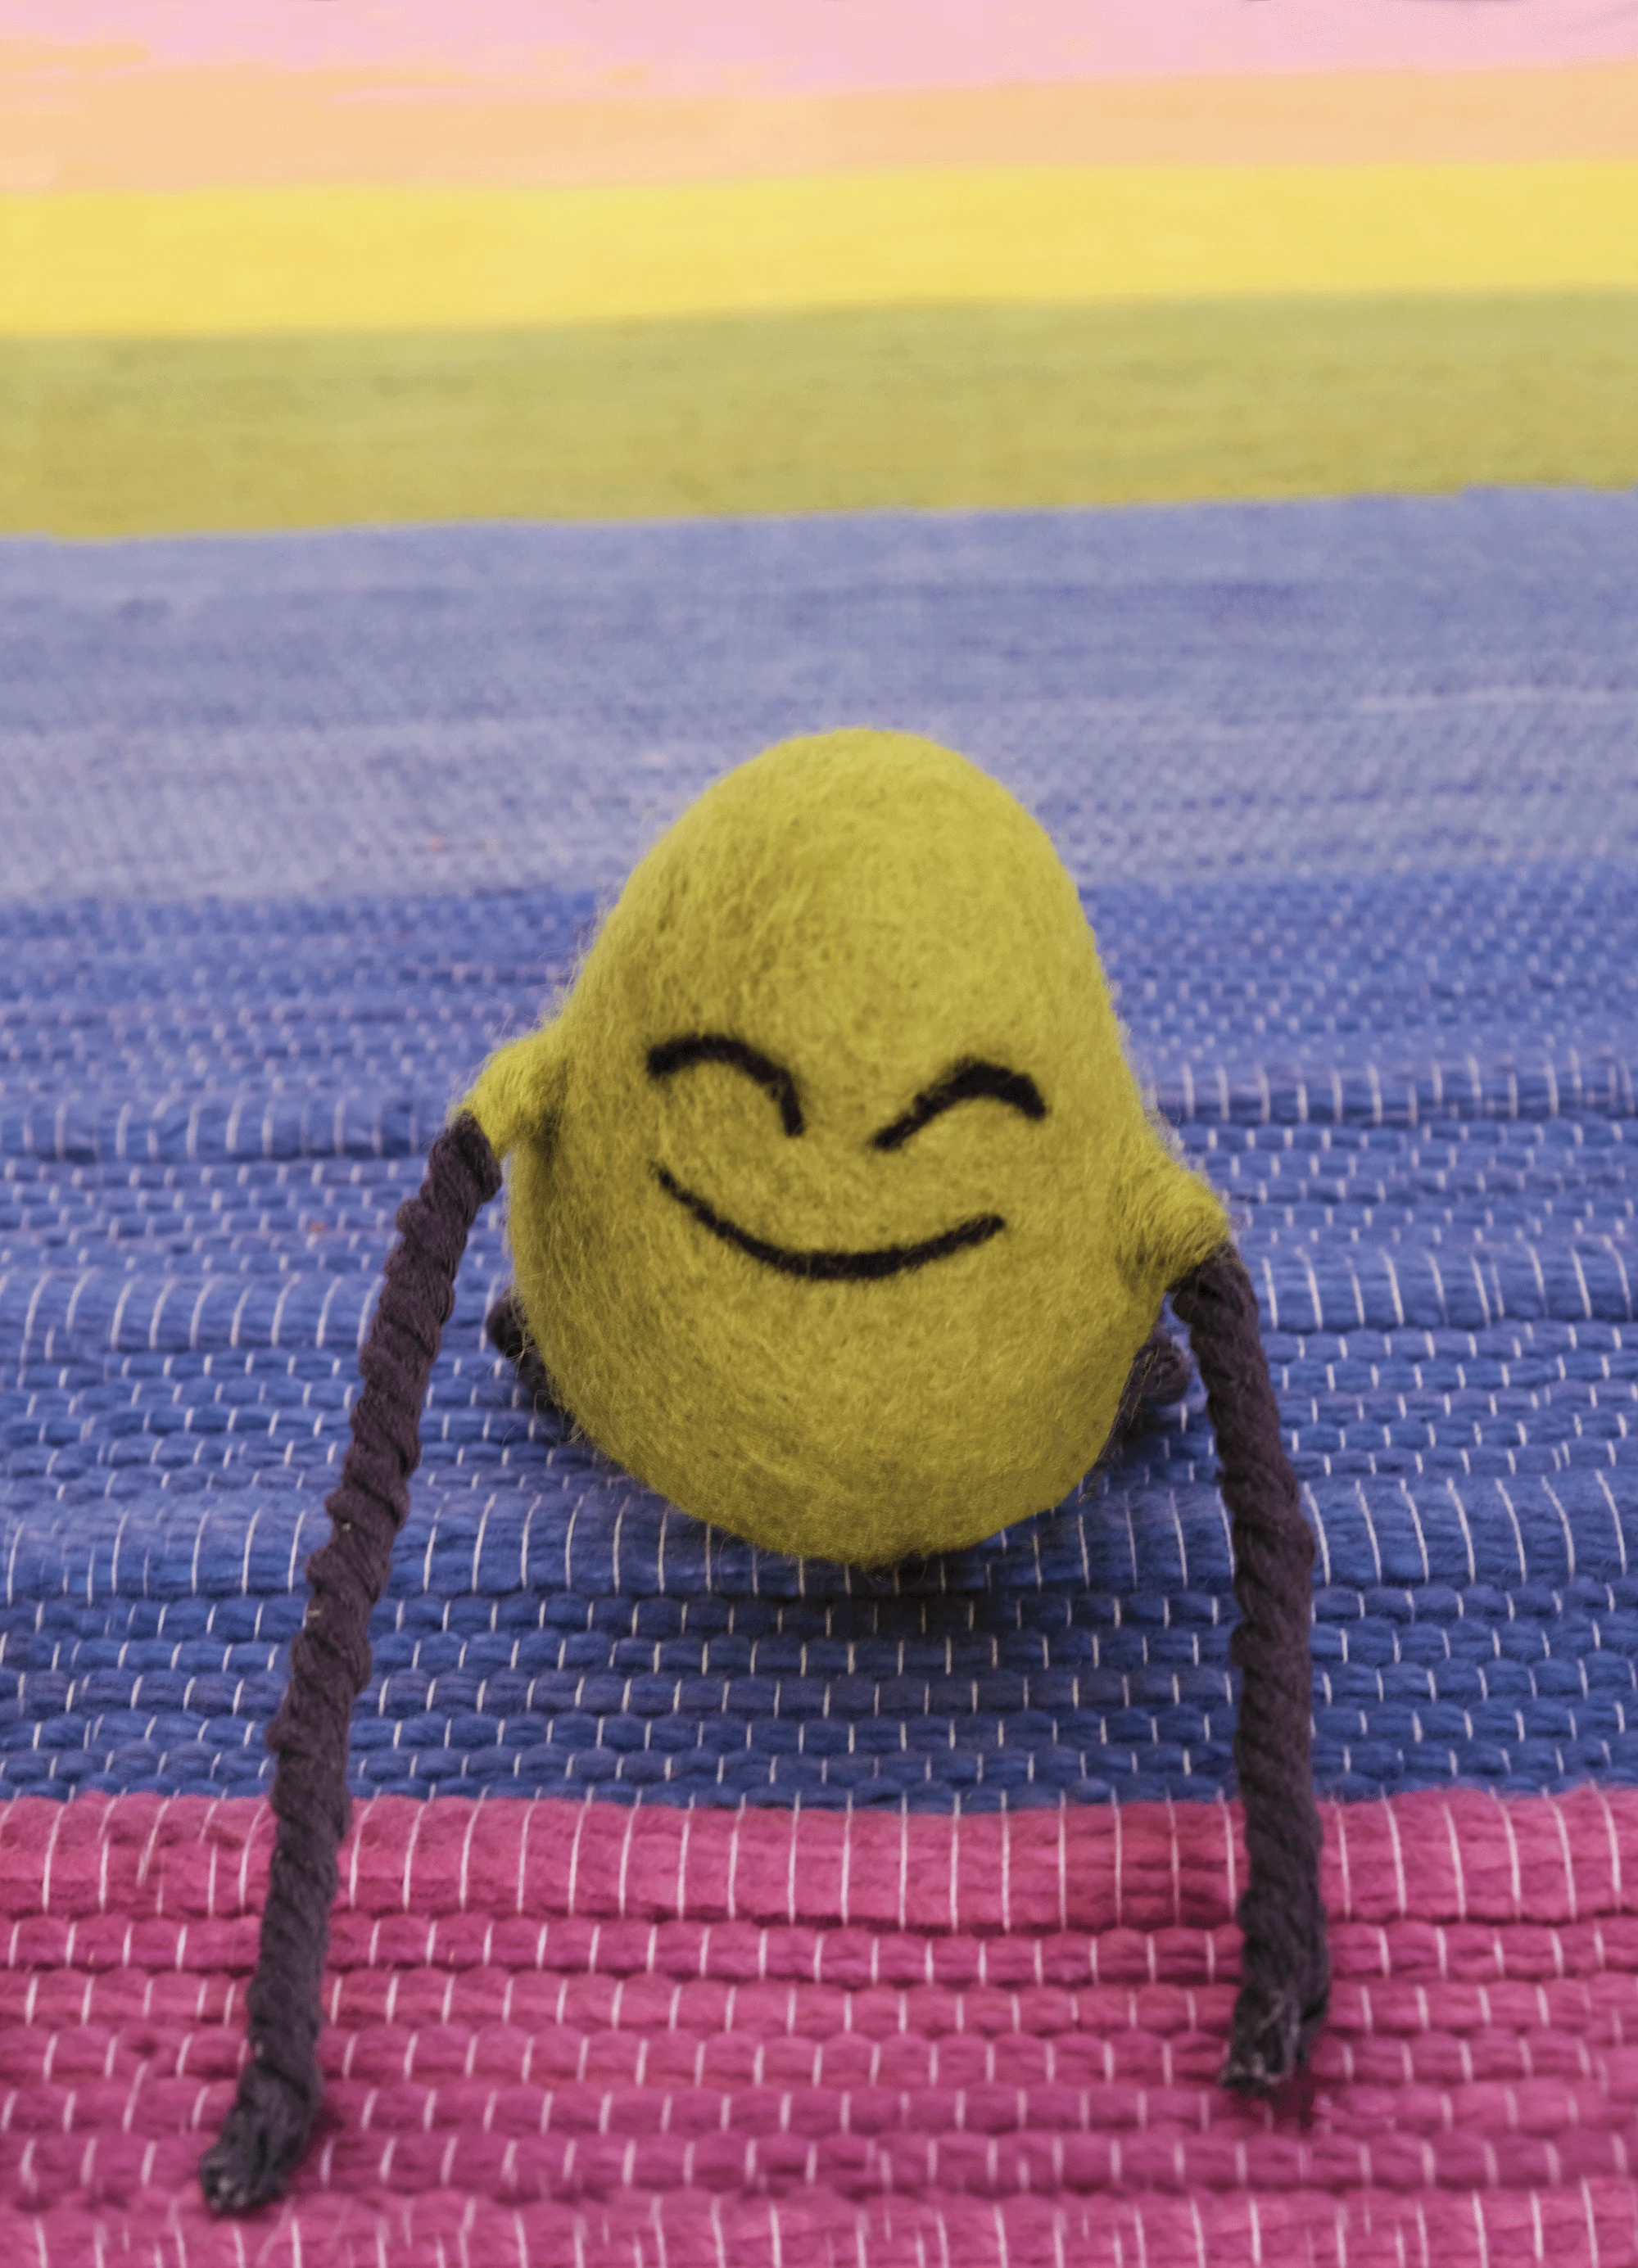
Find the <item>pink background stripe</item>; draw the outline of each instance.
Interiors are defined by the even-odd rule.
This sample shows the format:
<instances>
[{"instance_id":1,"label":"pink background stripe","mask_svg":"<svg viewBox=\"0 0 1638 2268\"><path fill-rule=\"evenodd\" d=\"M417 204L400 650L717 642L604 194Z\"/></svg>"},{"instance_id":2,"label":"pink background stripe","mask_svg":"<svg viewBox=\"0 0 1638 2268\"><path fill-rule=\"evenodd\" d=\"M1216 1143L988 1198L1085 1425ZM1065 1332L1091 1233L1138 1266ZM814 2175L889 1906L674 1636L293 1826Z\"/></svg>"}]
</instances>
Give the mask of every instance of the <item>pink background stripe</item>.
<instances>
[{"instance_id":1,"label":"pink background stripe","mask_svg":"<svg viewBox=\"0 0 1638 2268\"><path fill-rule=\"evenodd\" d=\"M1140 1805L954 1819L380 1799L362 1807L343 1861L324 2042L328 2121L282 2211L244 2232L210 2224L192 2185L196 2160L232 2095L269 1841L268 1808L249 1800L18 1799L0 1821L0 2257L78 2264L136 2243L158 2262L474 2261L685 2262L926 2262L1262 2260L1618 2263L1638 2255L1638 1790L1502 1802L1468 1791L1326 1810L1336 1988L1307 2120L1228 2097L1214 2086L1238 1969L1231 1900L1243 1869L1232 1809Z\"/></svg>"},{"instance_id":2,"label":"pink background stripe","mask_svg":"<svg viewBox=\"0 0 1638 2268\"><path fill-rule=\"evenodd\" d=\"M360 1804L342 1859L342 1907L357 1913L485 1914L853 1926L936 1933L1221 1926L1244 1878L1238 1807L1128 1805L956 1816L540 1802L424 1802L391 1796ZM1469 1790L1325 1808L1327 1904L1337 1919L1560 1923L1638 1911L1638 1791L1588 1786L1560 1797L1503 1800ZM22 1797L0 1808L0 1916L62 1922L101 1912L225 1919L259 1909L272 1815L260 1800L91 1795L66 1803Z\"/></svg>"},{"instance_id":3,"label":"pink background stripe","mask_svg":"<svg viewBox=\"0 0 1638 2268\"><path fill-rule=\"evenodd\" d=\"M370 7L336 0L4 0L0 38L124 44L162 62L259 61L294 69L353 63L439 64L461 72L506 70L525 58L551 63L566 84L620 80L643 91L837 90L1036 80L1355 69L1487 69L1588 61L1638 53L1638 16L1605 0L1512 0L1512 4L1414 4L1400 0L401 0Z\"/></svg>"}]
</instances>

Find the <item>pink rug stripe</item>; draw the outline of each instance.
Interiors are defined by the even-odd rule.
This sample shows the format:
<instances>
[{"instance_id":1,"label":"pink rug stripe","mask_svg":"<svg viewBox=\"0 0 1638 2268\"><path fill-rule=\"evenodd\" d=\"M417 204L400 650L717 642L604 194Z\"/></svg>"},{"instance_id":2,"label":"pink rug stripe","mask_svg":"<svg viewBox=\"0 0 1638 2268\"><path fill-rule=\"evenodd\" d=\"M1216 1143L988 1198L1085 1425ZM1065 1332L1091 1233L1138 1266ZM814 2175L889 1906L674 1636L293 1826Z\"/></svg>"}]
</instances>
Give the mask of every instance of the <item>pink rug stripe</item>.
<instances>
[{"instance_id":1,"label":"pink rug stripe","mask_svg":"<svg viewBox=\"0 0 1638 2268\"><path fill-rule=\"evenodd\" d=\"M1308 2104L1246 2105L1214 2088L1238 1964L1231 1900L1244 1871L1232 1810L1157 1805L947 1819L383 1799L361 1808L347 1849L331 1955L327 2123L284 2209L240 2228L208 2222L191 2172L232 2089L271 1820L262 1803L195 1799L17 1800L0 1820L0 2257L56 2267L138 2253L162 2264L365 2260L808 2263L1249 2260L1622 2263L1638 2258L1638 1791L1500 1801L1467 1792L1326 1811L1337 1992Z\"/></svg>"},{"instance_id":2,"label":"pink rug stripe","mask_svg":"<svg viewBox=\"0 0 1638 2268\"><path fill-rule=\"evenodd\" d=\"M359 1804L342 1859L341 1912L778 1923L940 1933L1221 1927L1246 1878L1237 1806L1138 1804L949 1816L786 1809L703 1810L561 1801L422 1801L392 1795ZM1336 1919L1570 1922L1633 1911L1638 1894L1638 1791L1586 1786L1561 1796L1504 1800L1466 1790L1324 1808L1327 1905ZM114 1911L224 1920L260 1911L272 1815L260 1799L86 1795L68 1802L23 1797L0 1808L0 1915L15 1924Z\"/></svg>"}]
</instances>

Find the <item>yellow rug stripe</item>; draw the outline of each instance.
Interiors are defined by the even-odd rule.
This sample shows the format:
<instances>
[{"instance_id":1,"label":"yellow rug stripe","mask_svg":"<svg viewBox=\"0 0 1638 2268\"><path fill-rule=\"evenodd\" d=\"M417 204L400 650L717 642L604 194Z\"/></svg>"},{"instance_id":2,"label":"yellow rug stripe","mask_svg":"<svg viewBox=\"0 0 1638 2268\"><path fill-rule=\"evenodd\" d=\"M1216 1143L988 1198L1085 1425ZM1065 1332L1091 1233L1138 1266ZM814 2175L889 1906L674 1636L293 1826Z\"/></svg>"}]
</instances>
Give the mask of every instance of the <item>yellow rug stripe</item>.
<instances>
[{"instance_id":1,"label":"yellow rug stripe","mask_svg":"<svg viewBox=\"0 0 1638 2268\"><path fill-rule=\"evenodd\" d=\"M0 340L0 529L85 536L480 519L643 518L904 506L962 508L1461 489L1469 483L1631 485L1638 477L1638 292L1268 300L1070 308L848 311L508 333L332 334L267 340Z\"/></svg>"},{"instance_id":2,"label":"yellow rug stripe","mask_svg":"<svg viewBox=\"0 0 1638 2268\"><path fill-rule=\"evenodd\" d=\"M514 191L344 188L0 197L0 334L182 336L255 333L517 328L823 308L1137 302L1272 296L1522 292L1638 287L1638 160L1508 165L969 169L796 180Z\"/></svg>"}]
</instances>

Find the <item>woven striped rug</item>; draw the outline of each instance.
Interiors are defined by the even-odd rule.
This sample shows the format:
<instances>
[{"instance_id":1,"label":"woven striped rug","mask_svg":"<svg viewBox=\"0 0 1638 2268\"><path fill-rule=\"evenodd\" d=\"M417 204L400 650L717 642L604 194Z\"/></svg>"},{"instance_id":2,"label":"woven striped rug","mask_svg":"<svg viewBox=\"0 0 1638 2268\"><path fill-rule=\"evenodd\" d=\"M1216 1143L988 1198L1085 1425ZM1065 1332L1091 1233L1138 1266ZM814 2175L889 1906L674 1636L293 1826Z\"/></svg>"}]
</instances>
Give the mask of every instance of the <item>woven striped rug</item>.
<instances>
[{"instance_id":1,"label":"woven striped rug","mask_svg":"<svg viewBox=\"0 0 1638 2268\"><path fill-rule=\"evenodd\" d=\"M1638 2261L1638 498L1515 494L1438 501L543 529L458 529L0 551L5 1064L0 1101L0 2257L30 2262L795 2264ZM191 2172L232 2096L269 1839L264 1748L395 1211L446 1108L493 1041L531 1022L636 853L710 777L783 731L861 718L935 732L992 767L1043 816L1081 884L1144 1079L1234 1212L1317 1539L1314 1723L1339 1984L1309 2086L1268 2107L1214 2088L1237 1969L1229 1550L1199 1397L1169 1411L1054 1511L972 1551L880 1575L766 1556L675 1513L533 1406L480 1333L506 1268L500 1218L479 1224L424 1422L424 1453L353 1731L356 1811L331 1948L324 2123L284 2204L243 2225L210 2222Z\"/></svg>"}]
</instances>

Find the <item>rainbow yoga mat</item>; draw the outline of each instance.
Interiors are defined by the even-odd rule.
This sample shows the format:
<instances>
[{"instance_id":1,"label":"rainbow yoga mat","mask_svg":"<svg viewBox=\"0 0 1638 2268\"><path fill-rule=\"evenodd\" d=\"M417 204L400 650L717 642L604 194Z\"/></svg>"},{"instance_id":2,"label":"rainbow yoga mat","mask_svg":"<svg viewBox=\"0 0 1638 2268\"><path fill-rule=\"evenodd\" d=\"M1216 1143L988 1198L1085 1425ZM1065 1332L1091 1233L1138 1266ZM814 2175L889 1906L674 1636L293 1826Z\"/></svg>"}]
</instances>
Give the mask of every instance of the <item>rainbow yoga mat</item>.
<instances>
[{"instance_id":1,"label":"rainbow yoga mat","mask_svg":"<svg viewBox=\"0 0 1638 2268\"><path fill-rule=\"evenodd\" d=\"M60 0L12 73L55 107L1 209L0 372L28 445L13 455L0 544L0 2259L587 2267L1638 2262L1638 537L1629 393L1635 358L1622 198L1631 62L1590 10L1406 11L1401 46L1316 3L1177 10L1191 76L1112 18L948 6L944 80L851 50L843 11L701 14L692 62L658 16L600 10L522 60L500 0L436 54L432 11L349 48L339 11L176 7L145 55L91 0ZM391 1226L433 1132L489 1045L524 1027L668 819L726 767L783 733L866 718L933 733L1007 780L1048 826L1081 886L1155 1108L1224 1194L1262 1300L1265 1344L1316 1542L1315 1764L1338 1977L1309 2085L1249 2106L1214 2078L1235 1988L1234 1609L1211 1440L1197 1394L1066 1501L970 1553L862 1576L752 1550L670 1510L535 1407L481 1338L508 1273L497 1216L480 1222L425 1422L354 1742L323 2052L328 2108L285 2200L243 2223L213 2223L193 2169L232 2097L270 1840L263 1735L325 1513ZM566 212L703 228L801 190L732 306L611 310L551 299ZM1005 263L924 305L891 269L952 216L1058 202L1062 295L1024 302ZM476 332L460 261L337 326L361 245L534 245L529 291ZM1431 166L1427 225L1392 229L1328 297L1324 215ZM1262 213L1273 269L1214 271L1212 215ZM1150 229L1136 283L1086 218ZM876 210L882 297L837 216ZM323 179L270 179L269 151L320 148Z\"/></svg>"}]
</instances>

